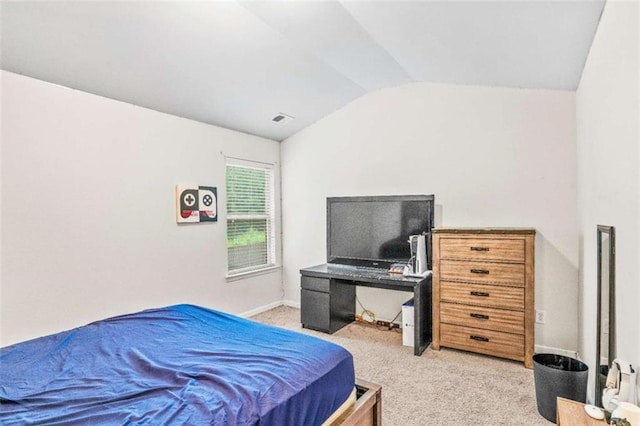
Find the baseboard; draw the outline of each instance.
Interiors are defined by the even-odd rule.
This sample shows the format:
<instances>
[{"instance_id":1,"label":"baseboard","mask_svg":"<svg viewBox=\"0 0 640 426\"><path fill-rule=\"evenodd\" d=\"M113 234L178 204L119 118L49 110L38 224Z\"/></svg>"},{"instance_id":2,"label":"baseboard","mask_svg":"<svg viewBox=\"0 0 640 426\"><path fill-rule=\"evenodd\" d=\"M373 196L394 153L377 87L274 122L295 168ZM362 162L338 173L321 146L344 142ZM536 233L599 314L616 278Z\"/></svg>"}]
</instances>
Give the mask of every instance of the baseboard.
<instances>
[{"instance_id":1,"label":"baseboard","mask_svg":"<svg viewBox=\"0 0 640 426\"><path fill-rule=\"evenodd\" d=\"M566 356L572 358L577 359L577 352L569 350L551 347L539 345L535 345L535 353L548 353Z\"/></svg>"},{"instance_id":2,"label":"baseboard","mask_svg":"<svg viewBox=\"0 0 640 426\"><path fill-rule=\"evenodd\" d=\"M282 303L282 305L298 309L300 309L300 301L288 300L283 300Z\"/></svg>"},{"instance_id":3,"label":"baseboard","mask_svg":"<svg viewBox=\"0 0 640 426\"><path fill-rule=\"evenodd\" d=\"M246 317L250 317L269 310L275 308L284 304L286 305L286 303L282 301L278 301L271 303L254 309L237 315L238 316L246 318Z\"/></svg>"}]
</instances>

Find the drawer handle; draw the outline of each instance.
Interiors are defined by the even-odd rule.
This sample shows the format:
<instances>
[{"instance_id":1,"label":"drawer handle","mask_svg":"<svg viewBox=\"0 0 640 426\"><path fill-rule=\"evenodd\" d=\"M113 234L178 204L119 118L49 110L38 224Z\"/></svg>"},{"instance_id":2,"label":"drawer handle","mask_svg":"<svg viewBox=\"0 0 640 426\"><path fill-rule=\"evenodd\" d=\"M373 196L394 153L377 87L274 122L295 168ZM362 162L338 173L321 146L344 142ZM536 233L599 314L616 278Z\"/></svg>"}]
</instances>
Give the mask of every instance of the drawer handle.
<instances>
[{"instance_id":1,"label":"drawer handle","mask_svg":"<svg viewBox=\"0 0 640 426\"><path fill-rule=\"evenodd\" d=\"M489 342L489 338L487 338L482 336L470 335L470 338L473 340L484 342Z\"/></svg>"},{"instance_id":2,"label":"drawer handle","mask_svg":"<svg viewBox=\"0 0 640 426\"><path fill-rule=\"evenodd\" d=\"M470 295L475 296L484 297L488 297L491 295L487 292L472 291L471 290Z\"/></svg>"},{"instance_id":3,"label":"drawer handle","mask_svg":"<svg viewBox=\"0 0 640 426\"><path fill-rule=\"evenodd\" d=\"M470 313L470 316L474 318L486 320L490 319L489 318L489 316L487 315L475 313Z\"/></svg>"},{"instance_id":4,"label":"drawer handle","mask_svg":"<svg viewBox=\"0 0 640 426\"><path fill-rule=\"evenodd\" d=\"M491 249L487 247L482 247L472 246L470 248L471 251L488 251Z\"/></svg>"},{"instance_id":5,"label":"drawer handle","mask_svg":"<svg viewBox=\"0 0 640 426\"><path fill-rule=\"evenodd\" d=\"M490 272L489 270L483 269L471 269L470 272L476 274L489 274Z\"/></svg>"}]
</instances>

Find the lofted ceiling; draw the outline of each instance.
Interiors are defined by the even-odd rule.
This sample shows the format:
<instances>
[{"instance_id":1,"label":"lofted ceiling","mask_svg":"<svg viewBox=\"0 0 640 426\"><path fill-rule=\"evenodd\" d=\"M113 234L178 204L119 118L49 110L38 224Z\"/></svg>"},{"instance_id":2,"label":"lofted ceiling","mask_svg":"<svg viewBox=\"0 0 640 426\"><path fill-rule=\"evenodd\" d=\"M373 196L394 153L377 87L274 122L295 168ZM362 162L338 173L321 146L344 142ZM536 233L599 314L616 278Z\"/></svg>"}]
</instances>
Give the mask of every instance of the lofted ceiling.
<instances>
[{"instance_id":1,"label":"lofted ceiling","mask_svg":"<svg viewBox=\"0 0 640 426\"><path fill-rule=\"evenodd\" d=\"M542 89L576 90L605 0L574 0L477 1L179 1L1 2L1 69L155 110L280 141L372 90L421 81L457 84ZM281 113L295 118L276 122L271 119Z\"/></svg>"}]
</instances>

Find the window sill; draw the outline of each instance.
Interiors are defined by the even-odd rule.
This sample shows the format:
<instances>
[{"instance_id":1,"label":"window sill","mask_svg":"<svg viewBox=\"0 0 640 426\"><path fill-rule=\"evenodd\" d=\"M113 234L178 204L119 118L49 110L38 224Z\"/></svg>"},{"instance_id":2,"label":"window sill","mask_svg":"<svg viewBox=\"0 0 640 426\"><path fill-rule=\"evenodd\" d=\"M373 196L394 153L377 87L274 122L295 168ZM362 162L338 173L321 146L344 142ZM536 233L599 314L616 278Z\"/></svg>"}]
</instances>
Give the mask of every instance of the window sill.
<instances>
[{"instance_id":1,"label":"window sill","mask_svg":"<svg viewBox=\"0 0 640 426\"><path fill-rule=\"evenodd\" d=\"M278 271L281 267L279 265L271 266L255 270L248 271L231 274L227 274L225 277L226 281L229 282L247 278L254 276L266 274L271 273Z\"/></svg>"}]
</instances>

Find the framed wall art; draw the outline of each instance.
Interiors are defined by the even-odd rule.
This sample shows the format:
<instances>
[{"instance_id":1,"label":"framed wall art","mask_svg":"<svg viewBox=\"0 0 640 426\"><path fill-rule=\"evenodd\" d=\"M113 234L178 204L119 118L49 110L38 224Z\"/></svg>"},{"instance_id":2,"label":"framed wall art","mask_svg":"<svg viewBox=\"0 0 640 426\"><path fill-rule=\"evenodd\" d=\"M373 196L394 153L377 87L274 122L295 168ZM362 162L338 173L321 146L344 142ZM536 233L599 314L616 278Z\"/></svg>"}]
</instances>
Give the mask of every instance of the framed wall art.
<instances>
[{"instance_id":1,"label":"framed wall art","mask_svg":"<svg viewBox=\"0 0 640 426\"><path fill-rule=\"evenodd\" d=\"M217 188L209 186L181 185L176 185L176 223L183 223L217 222Z\"/></svg>"}]
</instances>

